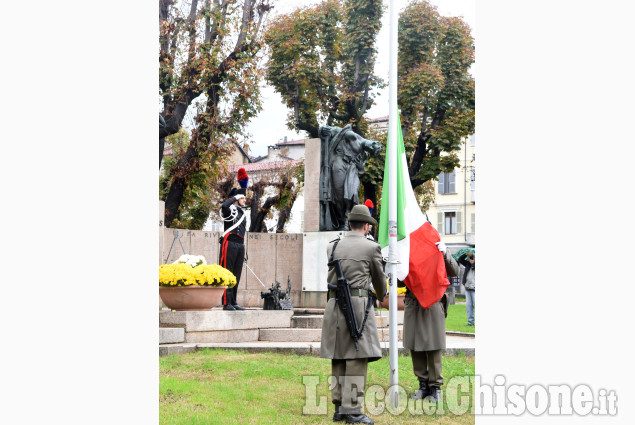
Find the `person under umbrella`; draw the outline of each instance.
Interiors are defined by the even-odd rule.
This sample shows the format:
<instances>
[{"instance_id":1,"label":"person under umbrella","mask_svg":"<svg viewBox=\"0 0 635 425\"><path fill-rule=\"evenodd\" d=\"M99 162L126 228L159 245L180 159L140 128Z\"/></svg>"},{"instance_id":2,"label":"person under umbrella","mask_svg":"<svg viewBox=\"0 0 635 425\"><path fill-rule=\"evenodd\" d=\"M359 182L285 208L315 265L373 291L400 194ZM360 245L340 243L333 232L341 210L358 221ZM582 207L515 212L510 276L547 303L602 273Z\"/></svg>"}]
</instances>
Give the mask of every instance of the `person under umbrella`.
<instances>
[{"instance_id":1,"label":"person under umbrella","mask_svg":"<svg viewBox=\"0 0 635 425\"><path fill-rule=\"evenodd\" d=\"M465 288L466 298L466 312L468 321L467 326L475 326L475 249L465 249L464 253L459 250L457 262L465 267L463 275L462 282Z\"/></svg>"}]
</instances>

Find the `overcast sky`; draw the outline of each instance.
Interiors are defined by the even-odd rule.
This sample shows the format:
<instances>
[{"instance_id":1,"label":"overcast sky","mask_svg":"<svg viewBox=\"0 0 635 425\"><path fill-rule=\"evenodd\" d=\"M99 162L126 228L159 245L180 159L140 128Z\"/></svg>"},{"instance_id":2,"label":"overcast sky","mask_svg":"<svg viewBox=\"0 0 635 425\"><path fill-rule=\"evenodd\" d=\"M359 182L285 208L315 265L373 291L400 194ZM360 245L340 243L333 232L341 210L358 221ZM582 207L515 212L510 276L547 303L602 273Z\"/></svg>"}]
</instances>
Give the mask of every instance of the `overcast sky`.
<instances>
[{"instance_id":1,"label":"overcast sky","mask_svg":"<svg viewBox=\"0 0 635 425\"><path fill-rule=\"evenodd\" d=\"M288 110L282 103L281 98L270 86L265 86L262 91L264 109L252 120L247 129L254 141L249 147L249 154L256 156L266 154L268 145L274 144L285 136L290 140L307 137L304 132L298 133L287 129L285 124ZM437 6L440 13L445 16L462 16L464 20L472 29L472 34L474 38L475 20L475 0L428 0ZM376 64L376 73L387 82L389 69L388 59L389 53L389 30L388 26L389 12L387 8L382 18L382 26L377 41L378 54ZM375 105L365 114L369 119L388 115L388 86L377 94ZM272 12L276 14L288 13L300 6L319 4L322 0L278 0ZM395 0L394 2L401 11L410 2L407 0ZM471 71L475 75L475 64ZM389 0L384 0L385 5L389 4Z\"/></svg>"}]
</instances>

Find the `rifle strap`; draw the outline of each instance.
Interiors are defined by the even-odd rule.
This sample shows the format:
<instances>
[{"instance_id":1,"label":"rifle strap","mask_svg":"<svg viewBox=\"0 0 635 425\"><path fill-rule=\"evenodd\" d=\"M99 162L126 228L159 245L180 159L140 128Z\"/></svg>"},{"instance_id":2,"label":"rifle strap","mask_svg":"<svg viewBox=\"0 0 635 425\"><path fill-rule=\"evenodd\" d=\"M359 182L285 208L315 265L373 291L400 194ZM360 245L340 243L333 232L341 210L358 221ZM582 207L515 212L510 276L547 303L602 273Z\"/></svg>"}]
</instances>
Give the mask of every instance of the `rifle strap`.
<instances>
[{"instance_id":1,"label":"rifle strap","mask_svg":"<svg viewBox=\"0 0 635 425\"><path fill-rule=\"evenodd\" d=\"M335 249L337 245L341 239L341 237L338 237L337 241L336 239L329 259L329 263L333 261L334 257L334 255Z\"/></svg>"},{"instance_id":2,"label":"rifle strap","mask_svg":"<svg viewBox=\"0 0 635 425\"><path fill-rule=\"evenodd\" d=\"M370 294L369 292L364 318L361 326L358 333L360 334L360 338L362 334L368 317L369 316L370 308L372 304L372 299Z\"/></svg>"},{"instance_id":3,"label":"rifle strap","mask_svg":"<svg viewBox=\"0 0 635 425\"><path fill-rule=\"evenodd\" d=\"M334 253L335 249L341 238L342 237L338 237L335 241L328 263L330 263L332 262L334 257ZM329 291L327 293L327 303L329 299L335 296L334 293L332 296L331 293L333 292Z\"/></svg>"}]
</instances>

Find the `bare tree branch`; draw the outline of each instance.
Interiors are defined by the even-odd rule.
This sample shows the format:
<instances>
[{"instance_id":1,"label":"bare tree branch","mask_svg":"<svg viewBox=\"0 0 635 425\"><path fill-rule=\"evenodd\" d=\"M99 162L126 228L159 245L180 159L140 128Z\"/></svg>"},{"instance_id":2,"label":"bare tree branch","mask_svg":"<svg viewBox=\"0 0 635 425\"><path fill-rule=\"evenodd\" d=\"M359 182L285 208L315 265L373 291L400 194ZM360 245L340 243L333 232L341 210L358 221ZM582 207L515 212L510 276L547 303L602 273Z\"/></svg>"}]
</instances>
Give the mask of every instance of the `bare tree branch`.
<instances>
[{"instance_id":1,"label":"bare tree branch","mask_svg":"<svg viewBox=\"0 0 635 425\"><path fill-rule=\"evenodd\" d=\"M215 0L214 5L213 14L220 14L220 21L215 21L209 24L209 32L206 32L205 42L209 44L214 43L222 30L223 30L226 23L227 14L227 10L229 5L235 3L235 0L226 0L222 2L222 4L220 0Z\"/></svg>"},{"instance_id":2,"label":"bare tree branch","mask_svg":"<svg viewBox=\"0 0 635 425\"><path fill-rule=\"evenodd\" d=\"M249 30L249 26L253 18L253 9L255 0L244 0L242 20L241 23L241 28L234 48L234 52L239 52L244 48L245 40L247 36Z\"/></svg>"}]
</instances>

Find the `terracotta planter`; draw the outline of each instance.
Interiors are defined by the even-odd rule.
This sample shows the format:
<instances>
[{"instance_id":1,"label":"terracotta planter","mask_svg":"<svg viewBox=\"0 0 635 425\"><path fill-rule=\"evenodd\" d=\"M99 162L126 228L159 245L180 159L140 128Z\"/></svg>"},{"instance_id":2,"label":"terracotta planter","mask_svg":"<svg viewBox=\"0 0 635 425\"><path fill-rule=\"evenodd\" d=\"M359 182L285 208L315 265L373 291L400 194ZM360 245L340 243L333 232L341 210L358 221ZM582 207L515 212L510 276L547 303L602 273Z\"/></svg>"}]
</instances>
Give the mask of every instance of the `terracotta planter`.
<instances>
[{"instance_id":1,"label":"terracotta planter","mask_svg":"<svg viewBox=\"0 0 635 425\"><path fill-rule=\"evenodd\" d=\"M397 297L397 302L398 310L404 310L404 304L405 294L398 294ZM389 294L386 294L384 301L380 303L380 307L384 308L389 309Z\"/></svg>"},{"instance_id":2,"label":"terracotta planter","mask_svg":"<svg viewBox=\"0 0 635 425\"><path fill-rule=\"evenodd\" d=\"M224 292L227 287L223 286L218 287L214 286L202 286L193 285L189 286L167 287L159 286L159 292L160 296L166 306L172 310L183 311L193 310L198 311L208 310L220 304Z\"/></svg>"}]
</instances>

